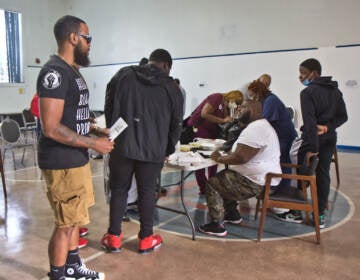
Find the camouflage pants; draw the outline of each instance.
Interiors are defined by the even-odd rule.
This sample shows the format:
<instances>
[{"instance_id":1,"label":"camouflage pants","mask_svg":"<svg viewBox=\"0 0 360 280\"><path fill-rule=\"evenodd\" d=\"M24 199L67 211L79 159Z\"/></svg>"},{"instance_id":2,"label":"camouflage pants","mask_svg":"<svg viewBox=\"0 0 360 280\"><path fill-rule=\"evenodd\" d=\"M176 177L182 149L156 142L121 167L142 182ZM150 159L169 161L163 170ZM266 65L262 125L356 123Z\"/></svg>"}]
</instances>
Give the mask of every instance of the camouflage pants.
<instances>
[{"instance_id":1,"label":"camouflage pants","mask_svg":"<svg viewBox=\"0 0 360 280\"><path fill-rule=\"evenodd\" d=\"M224 212L230 212L236 210L237 205L237 201L245 200L258 195L263 192L264 187L253 182L239 173L235 171L227 169L220 172L215 176L211 177L207 182L206 187L206 198L210 216L214 222L219 222L223 221L224 217Z\"/></svg>"}]
</instances>

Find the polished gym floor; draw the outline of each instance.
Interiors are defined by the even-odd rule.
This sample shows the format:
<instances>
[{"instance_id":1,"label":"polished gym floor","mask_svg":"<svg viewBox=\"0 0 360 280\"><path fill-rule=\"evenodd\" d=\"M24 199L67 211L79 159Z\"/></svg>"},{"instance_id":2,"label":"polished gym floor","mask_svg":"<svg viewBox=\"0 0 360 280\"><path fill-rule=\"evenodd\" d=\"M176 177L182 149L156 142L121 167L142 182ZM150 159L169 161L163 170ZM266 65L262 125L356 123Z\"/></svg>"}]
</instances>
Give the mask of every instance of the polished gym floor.
<instances>
[{"instance_id":1,"label":"polished gym floor","mask_svg":"<svg viewBox=\"0 0 360 280\"><path fill-rule=\"evenodd\" d=\"M360 176L358 172L360 161L360 153L339 152L339 156L341 184L337 193L335 189L335 169L332 165L332 189L329 199L330 208L327 214L327 228L321 231L321 245L316 245L313 227L305 224L295 224L278 221L271 214L267 215L262 242L256 242L258 221L254 221L255 198L240 204L240 211L245 219L241 225L227 226L229 234L227 238L210 238L197 232L195 242L191 237L191 229L187 218L183 215L159 209L155 213L155 232L160 233L164 240L163 246L156 252L146 255L140 255L137 251L137 235L139 227L136 211L130 212L131 221L123 224L123 250L119 253L106 253L102 249L99 242L108 225L108 206L104 195L103 160L91 160L96 199L97 203L91 210L91 222L88 235L89 245L80 251L88 266L106 272L106 280L125 279L129 280L166 279L331 279L360 279L360 244L358 240L360 231L360 214L357 210L360 206ZM0 192L0 279L47 279L46 274L48 270L47 246L53 227L53 217L44 190L44 185L38 168L34 166L31 151L26 151L24 164L20 163L22 153L16 153L15 170L11 153L7 153L4 164L8 195L7 204ZM196 226L207 221L206 199L199 196L195 180L190 175L185 185L185 201ZM174 186L167 188L167 194L159 199L158 204L181 209L179 197L179 188ZM163 175L162 183L178 182L178 173Z\"/></svg>"}]
</instances>

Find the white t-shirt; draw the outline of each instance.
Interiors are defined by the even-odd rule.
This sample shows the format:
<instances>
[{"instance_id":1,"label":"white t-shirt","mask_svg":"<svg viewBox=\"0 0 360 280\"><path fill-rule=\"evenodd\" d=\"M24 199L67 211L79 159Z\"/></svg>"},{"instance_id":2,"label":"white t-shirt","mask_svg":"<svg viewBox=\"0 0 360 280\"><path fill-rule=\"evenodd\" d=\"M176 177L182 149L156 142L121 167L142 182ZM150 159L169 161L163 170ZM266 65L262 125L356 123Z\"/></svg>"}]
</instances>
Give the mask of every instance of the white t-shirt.
<instances>
[{"instance_id":1,"label":"white t-shirt","mask_svg":"<svg viewBox=\"0 0 360 280\"><path fill-rule=\"evenodd\" d=\"M236 151L237 144L240 143L255 148L260 148L259 152L251 159L247 163L236 166L236 170L242 175L254 182L260 185L265 185L265 177L268 172L278 173L282 173L280 163L280 146L277 134L269 122L265 119L261 119L252 122L244 129L232 147L232 152ZM279 185L281 178L272 179L272 185Z\"/></svg>"}]
</instances>

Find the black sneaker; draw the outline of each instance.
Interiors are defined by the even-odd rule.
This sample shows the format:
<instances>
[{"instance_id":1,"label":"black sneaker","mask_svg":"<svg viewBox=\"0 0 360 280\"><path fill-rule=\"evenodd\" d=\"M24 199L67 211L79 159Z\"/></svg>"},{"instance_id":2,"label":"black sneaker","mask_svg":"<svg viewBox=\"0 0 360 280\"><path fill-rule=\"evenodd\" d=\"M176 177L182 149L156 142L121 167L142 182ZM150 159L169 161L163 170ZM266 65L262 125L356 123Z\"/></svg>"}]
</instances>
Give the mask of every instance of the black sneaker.
<instances>
[{"instance_id":1,"label":"black sneaker","mask_svg":"<svg viewBox=\"0 0 360 280\"><path fill-rule=\"evenodd\" d=\"M240 214L237 210L233 210L235 211L227 212L225 213L224 218L224 222L235 224L240 224L243 220L243 219Z\"/></svg>"},{"instance_id":2,"label":"black sneaker","mask_svg":"<svg viewBox=\"0 0 360 280\"><path fill-rule=\"evenodd\" d=\"M274 217L279 220L287 222L298 223L302 223L303 221L303 219L300 211L292 210L289 211L281 214L274 214Z\"/></svg>"},{"instance_id":3,"label":"black sneaker","mask_svg":"<svg viewBox=\"0 0 360 280\"><path fill-rule=\"evenodd\" d=\"M213 222L199 226L199 228L198 228L200 232L216 236L223 237L227 235L227 232L223 225L219 223L215 222Z\"/></svg>"},{"instance_id":4,"label":"black sneaker","mask_svg":"<svg viewBox=\"0 0 360 280\"><path fill-rule=\"evenodd\" d=\"M104 280L105 278L105 274L101 272L97 272L90 269L86 267L85 263L81 259L81 263L71 264L66 264L65 267L65 275L67 280L83 279L90 280Z\"/></svg>"}]
</instances>

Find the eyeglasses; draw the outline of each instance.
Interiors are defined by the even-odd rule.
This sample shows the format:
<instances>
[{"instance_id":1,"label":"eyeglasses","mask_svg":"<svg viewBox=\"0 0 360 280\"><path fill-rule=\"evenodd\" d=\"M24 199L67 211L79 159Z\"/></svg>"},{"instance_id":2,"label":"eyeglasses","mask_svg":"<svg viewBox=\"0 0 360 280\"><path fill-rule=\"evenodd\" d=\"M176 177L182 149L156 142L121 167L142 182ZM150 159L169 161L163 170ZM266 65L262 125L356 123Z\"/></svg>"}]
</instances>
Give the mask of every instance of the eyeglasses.
<instances>
[{"instance_id":1,"label":"eyeglasses","mask_svg":"<svg viewBox=\"0 0 360 280\"><path fill-rule=\"evenodd\" d=\"M89 45L90 44L92 40L92 36L85 34L79 34L79 36L83 37L86 41Z\"/></svg>"}]
</instances>

